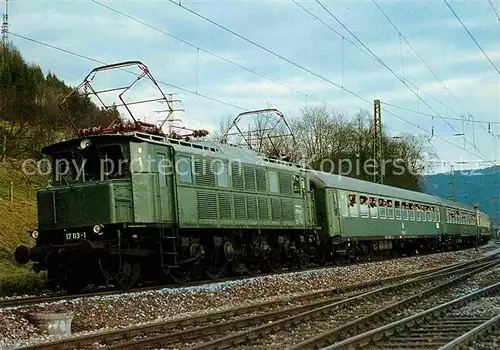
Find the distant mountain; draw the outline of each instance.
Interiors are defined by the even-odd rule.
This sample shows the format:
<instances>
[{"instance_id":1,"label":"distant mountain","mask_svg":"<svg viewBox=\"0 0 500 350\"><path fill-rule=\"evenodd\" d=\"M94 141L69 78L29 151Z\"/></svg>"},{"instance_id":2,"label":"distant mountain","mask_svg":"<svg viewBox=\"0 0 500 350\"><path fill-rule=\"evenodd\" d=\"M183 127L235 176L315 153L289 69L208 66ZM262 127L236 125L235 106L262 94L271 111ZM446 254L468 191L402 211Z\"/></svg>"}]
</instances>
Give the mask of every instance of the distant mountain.
<instances>
[{"instance_id":1,"label":"distant mountain","mask_svg":"<svg viewBox=\"0 0 500 350\"><path fill-rule=\"evenodd\" d=\"M450 186L451 176L453 176L455 185L455 201L470 205L476 202L480 203L479 209L489 215L498 224L500 224L500 166L494 166L489 168L474 170L463 170L455 171L453 175L446 173L422 176L421 184L424 192L450 200Z\"/></svg>"}]
</instances>

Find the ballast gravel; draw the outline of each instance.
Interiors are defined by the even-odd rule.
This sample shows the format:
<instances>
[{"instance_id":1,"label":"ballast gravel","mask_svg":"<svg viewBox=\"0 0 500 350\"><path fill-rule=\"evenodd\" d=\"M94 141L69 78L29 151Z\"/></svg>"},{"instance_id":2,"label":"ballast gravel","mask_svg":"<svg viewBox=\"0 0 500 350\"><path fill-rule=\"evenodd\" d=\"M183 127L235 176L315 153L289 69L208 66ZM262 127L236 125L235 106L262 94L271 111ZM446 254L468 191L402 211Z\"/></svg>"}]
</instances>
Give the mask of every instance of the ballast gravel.
<instances>
[{"instance_id":1,"label":"ballast gravel","mask_svg":"<svg viewBox=\"0 0 500 350\"><path fill-rule=\"evenodd\" d=\"M39 333L38 329L29 322L29 314L35 312L73 312L72 335L76 336L157 321L189 316L195 314L205 313L296 295L359 283L399 275L450 264L480 257L487 251L496 248L489 245L477 250L473 249L457 252L450 252L353 265L271 275L188 287L168 288L119 295L87 297L41 304L34 306L24 306L0 309L0 349L10 349L60 339L57 337Z\"/></svg>"}]
</instances>

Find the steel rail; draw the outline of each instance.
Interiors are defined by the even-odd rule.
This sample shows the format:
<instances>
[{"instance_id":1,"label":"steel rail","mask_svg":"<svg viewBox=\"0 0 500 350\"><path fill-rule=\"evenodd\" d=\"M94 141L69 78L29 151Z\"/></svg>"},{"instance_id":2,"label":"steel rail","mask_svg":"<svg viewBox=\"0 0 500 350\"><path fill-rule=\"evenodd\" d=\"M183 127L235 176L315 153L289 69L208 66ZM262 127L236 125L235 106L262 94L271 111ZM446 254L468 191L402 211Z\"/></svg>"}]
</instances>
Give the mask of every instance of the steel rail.
<instances>
[{"instance_id":1,"label":"steel rail","mask_svg":"<svg viewBox=\"0 0 500 350\"><path fill-rule=\"evenodd\" d=\"M237 307L217 312L153 323L138 327L129 327L102 333L91 334L72 338L67 338L63 340L35 345L24 348L27 349L57 349L80 348L96 342L113 342L123 339L130 339L146 334L167 332L180 327L197 326L206 323L215 322L230 317L234 317L242 314L269 309L275 306L285 305L291 302L295 302L315 300L323 298L328 298L329 303L340 300L339 295L343 293L349 293L356 292L351 297L366 293L363 289L370 288L374 288L378 286L406 279L427 279L436 276L435 278L448 274L453 274L465 270L475 268L479 264L485 264L493 257L481 257L481 258L460 263L456 263L440 267L417 271L404 275L388 277L383 279L370 281L319 291L308 293L302 295L282 298L278 300L259 303L241 307ZM319 301L318 304L325 303L328 301ZM301 307L307 308L307 305ZM422 274L426 276L420 277Z\"/></svg>"},{"instance_id":2,"label":"steel rail","mask_svg":"<svg viewBox=\"0 0 500 350\"><path fill-rule=\"evenodd\" d=\"M167 285L161 285L147 286L135 288L127 291L117 290L108 290L97 292L90 292L78 294L66 295L61 295L41 297L18 298L8 300L0 301L0 309L23 306L27 306L64 300L72 300L80 298L86 298L99 296L120 295L124 295L136 292L151 291L165 289L183 288L193 286L207 285L231 281L274 275L279 275L289 273L293 273L297 271L296 269L289 269L291 270L280 271L276 273L262 273L250 276L240 276L210 280L194 281L185 283L181 285L177 284ZM408 276L414 276L420 273L425 273L432 271L446 270L474 263L477 260L471 260L469 261L456 263L428 269L408 274ZM326 268L332 268L335 266L324 266L320 267L314 267L299 271L313 271ZM394 276L395 280L401 276ZM369 262L363 262L360 264L371 263ZM482 259L487 257L482 257Z\"/></svg>"},{"instance_id":3,"label":"steel rail","mask_svg":"<svg viewBox=\"0 0 500 350\"><path fill-rule=\"evenodd\" d=\"M267 322L271 322L292 315L306 312L327 306L342 306L356 300L361 296L365 296L367 291L361 291L342 300L338 298L332 298L294 307L280 309L276 311L272 311L262 314L252 315L239 319L226 321L221 323L213 323L200 327L183 330L179 332L164 334L128 342L107 347L107 349L141 349L145 347L160 347L171 344L176 342L190 340L199 337L215 334L219 334L228 331L233 331L246 326L258 325ZM459 272L456 270L451 272L439 273L440 274L433 273L427 276L414 279L413 282L423 282L429 280L451 275ZM469 267L459 270L472 270L476 267ZM483 266L491 263L485 262L480 265ZM399 282L394 288L400 287Z\"/></svg>"},{"instance_id":4,"label":"steel rail","mask_svg":"<svg viewBox=\"0 0 500 350\"><path fill-rule=\"evenodd\" d=\"M348 348L360 348L374 344L378 341L385 339L395 334L423 324L423 323L441 316L447 312L464 306L485 296L491 295L500 291L500 281L479 290L431 308L410 316L357 335L321 349L328 350Z\"/></svg>"},{"instance_id":5,"label":"steel rail","mask_svg":"<svg viewBox=\"0 0 500 350\"><path fill-rule=\"evenodd\" d=\"M391 289L399 289L406 285L407 287L414 285L415 281L404 282L385 287L334 303L282 319L277 321L271 322L204 343L188 348L192 350L232 347L238 344L242 344L259 338L274 331L298 324L303 321L307 321L314 317L326 314L337 306L350 302L360 301L370 295L379 294L387 291ZM345 336L345 331L350 330L358 331L364 327L364 324L368 323L378 318L384 317L403 306L410 300L414 301L448 287L470 277L479 272L486 270L499 263L500 261L494 261L448 281L441 283L422 292L415 294L411 297L406 299L402 302L398 302L371 314L351 322L337 329L337 332L330 334L340 337ZM295 347L300 348L304 347L309 348L314 347L325 340L321 337L315 337L313 341L304 342ZM420 282L431 279L431 276L421 277ZM148 342L142 341L143 345Z\"/></svg>"},{"instance_id":6,"label":"steel rail","mask_svg":"<svg viewBox=\"0 0 500 350\"><path fill-rule=\"evenodd\" d=\"M481 335L489 331L490 329L495 328L500 326L500 314L493 317L471 330L465 333L459 337L447 343L437 350L449 350L457 348L458 346L465 345L470 342L477 339Z\"/></svg>"},{"instance_id":7,"label":"steel rail","mask_svg":"<svg viewBox=\"0 0 500 350\"><path fill-rule=\"evenodd\" d=\"M291 349L300 349L314 347L321 347L336 342L341 341L347 337L353 337L357 334L366 330L366 325L375 322L385 321L393 313L415 303L424 298L434 294L445 288L462 281L470 277L479 272L485 271L499 264L500 261L494 261L476 269L471 272L462 275L418 293L382 308L360 318L354 320L334 329L325 332L315 337L306 340L292 347Z\"/></svg>"}]
</instances>

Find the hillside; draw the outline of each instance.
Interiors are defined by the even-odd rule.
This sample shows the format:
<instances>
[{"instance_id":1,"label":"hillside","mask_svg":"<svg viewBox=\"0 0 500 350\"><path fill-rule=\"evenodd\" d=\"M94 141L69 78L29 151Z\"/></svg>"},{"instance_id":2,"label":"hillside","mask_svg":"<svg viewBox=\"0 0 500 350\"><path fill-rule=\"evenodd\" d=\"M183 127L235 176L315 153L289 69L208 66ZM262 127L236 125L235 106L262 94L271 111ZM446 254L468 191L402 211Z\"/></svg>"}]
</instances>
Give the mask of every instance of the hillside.
<instances>
[{"instance_id":1,"label":"hillside","mask_svg":"<svg viewBox=\"0 0 500 350\"><path fill-rule=\"evenodd\" d=\"M475 202L479 202L480 210L490 215L497 224L500 223L500 165L478 170L465 170L454 173L455 191L455 195L456 201L471 205ZM428 175L422 177L421 181L424 191L430 194L449 199L450 197L450 182L451 178L450 173L441 173L443 174Z\"/></svg>"},{"instance_id":2,"label":"hillside","mask_svg":"<svg viewBox=\"0 0 500 350\"><path fill-rule=\"evenodd\" d=\"M13 253L16 247L20 244L24 244L30 246L34 245L34 240L28 235L28 231L33 230L36 226L37 222L36 205L36 187L45 185L46 181L42 177L31 175L26 175L21 169L21 165L11 162L5 162L0 165L0 294L4 294L13 291L35 289L42 286L44 274L36 274L31 270L31 264L21 266L16 263L13 258ZM10 186L11 180L13 185L13 202L10 201Z\"/></svg>"}]
</instances>

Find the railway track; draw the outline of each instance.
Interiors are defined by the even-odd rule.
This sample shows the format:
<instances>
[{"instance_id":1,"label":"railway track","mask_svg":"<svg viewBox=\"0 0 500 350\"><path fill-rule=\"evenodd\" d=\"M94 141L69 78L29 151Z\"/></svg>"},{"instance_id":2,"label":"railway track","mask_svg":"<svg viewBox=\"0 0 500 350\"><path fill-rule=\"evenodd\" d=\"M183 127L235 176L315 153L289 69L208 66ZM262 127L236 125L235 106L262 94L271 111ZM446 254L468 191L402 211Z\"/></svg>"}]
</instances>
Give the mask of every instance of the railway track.
<instances>
[{"instance_id":1,"label":"railway track","mask_svg":"<svg viewBox=\"0 0 500 350\"><path fill-rule=\"evenodd\" d=\"M159 290L162 289L171 289L213 284L229 281L234 281L251 278L272 275L290 273L298 271L312 271L326 267L313 267L303 270L293 269L272 273L264 273L242 276L237 276L212 280L204 280L187 282L181 285L177 284L167 285L158 285L137 287L126 291L113 289L108 289L98 292L93 291L76 294L62 294L58 295L34 297L22 298L18 298L0 301L0 308L6 308L24 306L61 301L62 300L72 300L80 298L87 298L92 297L116 295L116 296L139 292Z\"/></svg>"},{"instance_id":2,"label":"railway track","mask_svg":"<svg viewBox=\"0 0 500 350\"><path fill-rule=\"evenodd\" d=\"M474 312L473 308L466 309L471 303L478 303L487 298L493 296L500 297L500 282L496 282L469 294L427 309L418 313L358 335L324 348L329 350L338 349L424 349L431 349L448 350L460 348L466 348L473 341L476 349L487 344L488 338L494 330L500 327L500 313L493 311L480 313ZM491 342L488 349L494 348Z\"/></svg>"},{"instance_id":3,"label":"railway track","mask_svg":"<svg viewBox=\"0 0 500 350\"><path fill-rule=\"evenodd\" d=\"M312 271L331 267L335 266L321 266L319 267L313 267L301 270L299 269L292 269L271 273L263 273L240 276L236 276L214 280L204 280L188 282L181 284L144 286L131 289L127 291L115 290L115 289L96 292L95 291L69 295L65 294L46 296L22 298L11 299L0 301L0 309L23 306L27 306L45 303L55 302L65 300L72 300L80 298L84 298L100 296L123 295L136 292L151 291L163 289L173 289L181 287L188 287L212 284L230 281L234 281L257 277L262 277L270 275L276 275L304 271ZM371 261L363 261L355 263L357 265L369 263L376 261L388 261L398 259L404 259L409 257L398 258L382 259L375 259ZM450 265L450 267L454 265L459 266L464 263L456 263ZM434 268L433 270L438 270L441 268Z\"/></svg>"},{"instance_id":4,"label":"railway track","mask_svg":"<svg viewBox=\"0 0 500 350\"><path fill-rule=\"evenodd\" d=\"M26 349L79 349L106 345L110 348L133 348L138 349L171 346L175 348L198 345L202 348L210 348L222 345L232 346L245 341L248 335L260 335L262 326L271 332L277 325L286 325L290 322L304 322L315 315L319 315L336 309L340 309L358 304L370 295L378 295L390 292L397 294L404 286L411 289L419 286L433 284L458 274L459 276L452 279L450 284L480 271L486 269L499 262L493 257L485 257L472 261L413 273L371 282L297 296L223 311L176 320L167 321L103 333L96 334L33 346ZM230 336L217 339L218 335L233 332ZM244 335L238 331L245 327L249 328Z\"/></svg>"}]
</instances>

